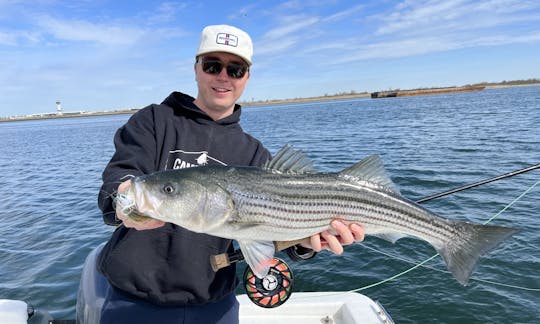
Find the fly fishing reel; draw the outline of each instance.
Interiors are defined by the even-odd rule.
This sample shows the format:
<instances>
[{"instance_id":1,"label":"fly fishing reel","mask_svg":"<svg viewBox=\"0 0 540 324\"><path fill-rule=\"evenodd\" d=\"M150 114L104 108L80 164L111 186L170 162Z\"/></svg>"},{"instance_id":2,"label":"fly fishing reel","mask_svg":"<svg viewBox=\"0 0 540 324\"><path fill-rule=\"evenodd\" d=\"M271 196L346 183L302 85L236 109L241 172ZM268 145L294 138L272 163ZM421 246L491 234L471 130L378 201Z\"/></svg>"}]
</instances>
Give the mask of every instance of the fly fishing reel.
<instances>
[{"instance_id":1,"label":"fly fishing reel","mask_svg":"<svg viewBox=\"0 0 540 324\"><path fill-rule=\"evenodd\" d=\"M248 265L243 276L243 281L246 292L249 299L258 306L266 308L274 308L279 306L286 302L292 293L294 281L293 273L287 264L281 259L273 257L268 274L262 279L257 277Z\"/></svg>"}]
</instances>

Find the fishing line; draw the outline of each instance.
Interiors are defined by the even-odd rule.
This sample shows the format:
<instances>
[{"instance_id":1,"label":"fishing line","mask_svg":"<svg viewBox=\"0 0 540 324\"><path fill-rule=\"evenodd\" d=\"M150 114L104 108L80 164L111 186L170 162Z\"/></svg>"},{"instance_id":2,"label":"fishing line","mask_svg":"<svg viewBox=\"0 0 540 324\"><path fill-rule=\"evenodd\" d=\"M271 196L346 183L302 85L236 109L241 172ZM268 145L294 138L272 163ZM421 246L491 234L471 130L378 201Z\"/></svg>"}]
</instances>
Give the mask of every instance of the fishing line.
<instances>
[{"instance_id":1,"label":"fishing line","mask_svg":"<svg viewBox=\"0 0 540 324\"><path fill-rule=\"evenodd\" d=\"M540 288L531 288L513 285L496 282L483 279L475 278L470 278L470 280L482 282L506 287L514 288L523 290L534 291L540 291ZM362 247L370 250L397 260L417 265L416 261L405 258L385 252L376 249L365 245ZM430 266L426 265L422 265L423 268L425 268L443 273L449 273L448 271L440 269Z\"/></svg>"},{"instance_id":2,"label":"fishing line","mask_svg":"<svg viewBox=\"0 0 540 324\"><path fill-rule=\"evenodd\" d=\"M402 276L408 273L413 270L422 266L427 267L423 265L432 260L439 255L438 253L434 255L408 269L388 278L372 284L366 286L351 290L348 292L357 292L380 285ZM535 188L540 182L539 180L521 194L501 210L486 221L482 224L487 224L500 215L520 200L527 194ZM513 288L534 291L540 291L540 288L530 288L503 284L480 279L470 278L474 280L500 285Z\"/></svg>"}]
</instances>

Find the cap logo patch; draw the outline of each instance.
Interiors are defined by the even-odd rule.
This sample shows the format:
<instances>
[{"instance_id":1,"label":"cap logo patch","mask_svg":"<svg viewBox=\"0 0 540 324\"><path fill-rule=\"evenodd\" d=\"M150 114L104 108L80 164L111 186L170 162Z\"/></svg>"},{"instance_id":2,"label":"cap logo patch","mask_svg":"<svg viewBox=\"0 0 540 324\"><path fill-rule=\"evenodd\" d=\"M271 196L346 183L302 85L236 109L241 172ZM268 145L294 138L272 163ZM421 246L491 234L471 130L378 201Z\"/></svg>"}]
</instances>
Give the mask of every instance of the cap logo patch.
<instances>
[{"instance_id":1,"label":"cap logo patch","mask_svg":"<svg viewBox=\"0 0 540 324\"><path fill-rule=\"evenodd\" d=\"M216 43L218 44L230 46L235 47L239 46L238 45L238 37L234 35L225 33L218 33L217 36Z\"/></svg>"}]
</instances>

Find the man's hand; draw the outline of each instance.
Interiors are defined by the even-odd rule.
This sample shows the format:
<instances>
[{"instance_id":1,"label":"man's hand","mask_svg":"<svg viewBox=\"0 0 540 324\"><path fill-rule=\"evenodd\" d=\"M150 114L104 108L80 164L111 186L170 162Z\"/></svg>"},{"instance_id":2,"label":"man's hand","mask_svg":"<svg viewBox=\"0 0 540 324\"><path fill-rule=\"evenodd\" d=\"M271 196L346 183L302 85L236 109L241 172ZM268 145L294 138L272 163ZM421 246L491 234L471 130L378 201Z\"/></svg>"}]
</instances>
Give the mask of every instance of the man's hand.
<instances>
[{"instance_id":1,"label":"man's hand","mask_svg":"<svg viewBox=\"0 0 540 324\"><path fill-rule=\"evenodd\" d=\"M134 228L137 230L145 230L158 228L163 226L165 223L162 221L151 218L147 218L141 221L136 221L132 219L128 216L123 213L120 206L119 207L117 203L116 210L116 217L122 221L124 226L130 228ZM131 184L131 180L126 180L119 185L118 190L118 194L125 193Z\"/></svg>"},{"instance_id":2,"label":"man's hand","mask_svg":"<svg viewBox=\"0 0 540 324\"><path fill-rule=\"evenodd\" d=\"M354 223L350 223L340 220L332 220L331 225L332 229L314 235L304 240L300 245L310 248L316 252L319 252L324 249L331 251L336 254L343 254L343 246L351 244L355 242L359 242L364 240L364 229L360 224Z\"/></svg>"}]
</instances>

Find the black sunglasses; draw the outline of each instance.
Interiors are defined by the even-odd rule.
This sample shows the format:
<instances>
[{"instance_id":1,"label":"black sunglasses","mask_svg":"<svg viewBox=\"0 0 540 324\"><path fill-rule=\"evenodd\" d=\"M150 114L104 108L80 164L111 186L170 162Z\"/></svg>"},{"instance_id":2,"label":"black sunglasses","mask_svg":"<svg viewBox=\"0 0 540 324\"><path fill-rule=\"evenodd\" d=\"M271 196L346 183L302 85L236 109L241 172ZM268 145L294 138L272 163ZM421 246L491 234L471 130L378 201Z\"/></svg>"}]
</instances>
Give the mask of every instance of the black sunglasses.
<instances>
[{"instance_id":1,"label":"black sunglasses","mask_svg":"<svg viewBox=\"0 0 540 324\"><path fill-rule=\"evenodd\" d=\"M201 57L196 61L202 65L202 70L206 73L214 75L220 74L224 66L224 65L219 59L213 58ZM236 62L229 62L226 66L227 75L232 78L239 79L243 77L250 68L245 64L240 63Z\"/></svg>"}]
</instances>

